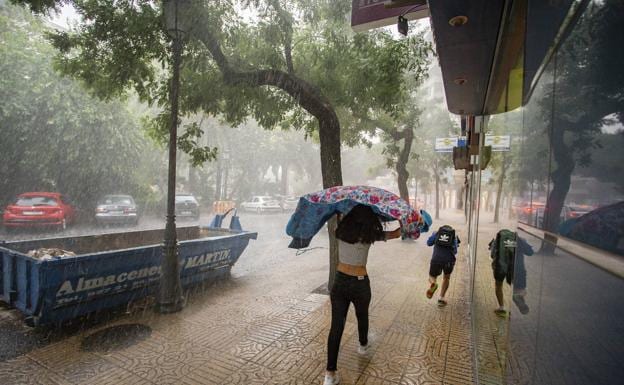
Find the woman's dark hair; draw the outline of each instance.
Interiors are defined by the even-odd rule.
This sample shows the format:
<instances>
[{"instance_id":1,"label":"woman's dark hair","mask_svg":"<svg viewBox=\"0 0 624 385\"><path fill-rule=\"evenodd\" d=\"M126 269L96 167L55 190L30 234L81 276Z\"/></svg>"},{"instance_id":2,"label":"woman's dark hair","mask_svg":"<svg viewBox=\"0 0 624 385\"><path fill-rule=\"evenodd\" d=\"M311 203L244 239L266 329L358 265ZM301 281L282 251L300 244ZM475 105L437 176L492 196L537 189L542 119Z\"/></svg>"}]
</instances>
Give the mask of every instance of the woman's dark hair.
<instances>
[{"instance_id":1,"label":"woman's dark hair","mask_svg":"<svg viewBox=\"0 0 624 385\"><path fill-rule=\"evenodd\" d=\"M384 232L380 219L369 206L358 204L345 215L338 225L336 232L336 237L341 240L350 244L361 243L371 244L376 241L384 239Z\"/></svg>"}]
</instances>

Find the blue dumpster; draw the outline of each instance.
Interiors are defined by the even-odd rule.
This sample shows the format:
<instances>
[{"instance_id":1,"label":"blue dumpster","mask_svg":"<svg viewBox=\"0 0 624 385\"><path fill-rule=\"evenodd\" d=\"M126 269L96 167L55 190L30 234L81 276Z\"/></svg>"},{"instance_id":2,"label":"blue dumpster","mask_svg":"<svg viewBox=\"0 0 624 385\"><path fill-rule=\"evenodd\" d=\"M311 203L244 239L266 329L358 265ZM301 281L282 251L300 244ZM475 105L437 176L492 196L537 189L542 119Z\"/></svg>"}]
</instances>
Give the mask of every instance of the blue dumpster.
<instances>
[{"instance_id":1,"label":"blue dumpster","mask_svg":"<svg viewBox=\"0 0 624 385\"><path fill-rule=\"evenodd\" d=\"M126 304L134 300L153 294L157 291L161 273L162 241L165 230L147 230L84 236L54 238L0 243L0 299L19 310L31 319L34 325L57 323L93 312ZM257 239L257 233L228 229L194 226L178 228L179 258L182 286L186 287L227 275L248 244L250 239ZM40 260L27 255L28 251L40 248L56 248L73 251L77 256L48 260Z\"/></svg>"}]
</instances>

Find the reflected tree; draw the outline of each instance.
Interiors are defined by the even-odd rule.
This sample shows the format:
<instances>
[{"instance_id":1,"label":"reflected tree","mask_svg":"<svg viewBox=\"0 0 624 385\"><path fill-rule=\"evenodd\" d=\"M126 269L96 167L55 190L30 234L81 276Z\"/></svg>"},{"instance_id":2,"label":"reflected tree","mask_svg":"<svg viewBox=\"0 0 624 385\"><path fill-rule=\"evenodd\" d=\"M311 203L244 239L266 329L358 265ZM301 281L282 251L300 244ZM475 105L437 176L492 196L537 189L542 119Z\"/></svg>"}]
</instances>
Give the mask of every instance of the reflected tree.
<instances>
[{"instance_id":1,"label":"reflected tree","mask_svg":"<svg viewBox=\"0 0 624 385\"><path fill-rule=\"evenodd\" d=\"M624 73L621 69L624 64L624 52L621 48L621 39L614 36L621 36L621 20L624 15L624 3L617 0L593 2L588 6L579 22L563 44L555 58L555 83L552 89L554 104L542 106L546 111L552 111L552 127L548 134L553 156L554 168L551 173L552 188L548 197L544 228L556 234L559 225L562 208L570 188L572 174L577 166L587 167L592 163L594 150L600 147L601 129L607 121L615 119L621 122L624 114L621 92L624 88Z\"/></svg>"}]
</instances>

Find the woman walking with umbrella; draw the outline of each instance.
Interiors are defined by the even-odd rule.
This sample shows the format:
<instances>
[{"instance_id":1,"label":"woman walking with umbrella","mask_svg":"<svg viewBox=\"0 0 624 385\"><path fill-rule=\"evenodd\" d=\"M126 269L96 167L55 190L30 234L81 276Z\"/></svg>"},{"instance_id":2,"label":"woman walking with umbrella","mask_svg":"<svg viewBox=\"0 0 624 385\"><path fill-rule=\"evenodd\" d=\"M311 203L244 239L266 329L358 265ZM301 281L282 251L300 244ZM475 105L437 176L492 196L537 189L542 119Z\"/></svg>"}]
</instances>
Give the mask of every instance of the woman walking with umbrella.
<instances>
[{"instance_id":1,"label":"woman walking with umbrella","mask_svg":"<svg viewBox=\"0 0 624 385\"><path fill-rule=\"evenodd\" d=\"M336 238L338 239L339 261L333 286L330 294L332 314L331 327L328 338L328 354L325 380L323 385L334 385L340 382L337 372L337 362L340 343L350 303L354 305L358 326L359 342L358 353L366 354L368 347L368 329L369 325L368 310L371 299L370 283L366 268L367 259L370 246L376 241L398 238L402 235L400 228L390 232L385 232L379 218L369 206L358 204L342 218L338 225L336 232Z\"/></svg>"},{"instance_id":2,"label":"woman walking with umbrella","mask_svg":"<svg viewBox=\"0 0 624 385\"><path fill-rule=\"evenodd\" d=\"M366 266L370 246L376 241L398 238L418 239L421 233L427 232L431 224L431 217L423 210L415 210L405 201L396 195L383 189L367 186L337 186L302 196L295 211L288 222L286 233L293 238L289 247L299 249L308 247L312 239L330 218L337 214L343 216L338 225L335 235L338 241L338 263L330 296L332 312L332 320L328 340L327 370L324 385L336 385L340 381L337 372L337 360L340 343L350 303L354 304L358 325L359 343L358 353L365 354L368 348L368 309L371 298L371 291ZM390 232L384 232L381 220L386 221L399 221L402 227Z\"/></svg>"}]
</instances>

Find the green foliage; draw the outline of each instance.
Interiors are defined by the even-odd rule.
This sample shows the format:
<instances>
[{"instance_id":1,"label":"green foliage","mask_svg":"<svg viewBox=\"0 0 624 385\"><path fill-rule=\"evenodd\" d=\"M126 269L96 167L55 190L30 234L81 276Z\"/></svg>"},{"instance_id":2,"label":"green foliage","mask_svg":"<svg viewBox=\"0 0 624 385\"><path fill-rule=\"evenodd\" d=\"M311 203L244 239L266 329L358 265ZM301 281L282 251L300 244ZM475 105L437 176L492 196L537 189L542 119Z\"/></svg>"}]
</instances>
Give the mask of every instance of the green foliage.
<instances>
[{"instance_id":1,"label":"green foliage","mask_svg":"<svg viewBox=\"0 0 624 385\"><path fill-rule=\"evenodd\" d=\"M348 21L351 1L302 1L290 2L272 1L193 2L192 25L183 56L181 110L187 117L201 111L214 116L221 116L235 126L250 116L263 127L268 129L292 127L305 130L309 136L317 130L317 122L301 108L297 101L280 89L250 84L229 84L201 40L207 34L216 36L227 59L232 66L242 71L273 69L292 73L310 84L338 110L343 127L343 140L351 145L359 142L362 130L371 129L359 124L381 111L395 117L400 115L407 92L403 76L409 72L419 77L425 70L430 46L418 33L406 39L394 39L389 32L381 31L357 34L351 31ZM166 109L168 105L168 82L163 72L171 58L168 39L162 25L159 2L142 0L72 0L72 4L85 21L75 31L51 33L50 38L59 53L56 58L58 68L65 74L79 78L102 99L116 97L131 89L135 89L143 100ZM213 158L207 151L193 152L193 140L181 142L180 149L197 155L196 164ZM41 2L30 0L13 0L28 5L37 13L61 2ZM251 21L239 16L241 7L258 16ZM156 117L154 124L163 124L167 121ZM163 128L152 132L164 135ZM181 135L193 136L193 130Z\"/></svg>"},{"instance_id":2,"label":"green foliage","mask_svg":"<svg viewBox=\"0 0 624 385\"><path fill-rule=\"evenodd\" d=\"M18 193L26 191L55 190L70 195L78 204L86 206L92 205L99 194L114 192L124 192L133 194L138 197L147 193L134 171L141 168L140 162L148 148L143 141L138 122L120 103L102 102L89 96L75 81L60 77L53 71L51 59L56 51L43 39L48 28L23 10L13 6L1 6L0 11L0 70L3 75L0 79L0 154L0 178L3 182L0 201L5 203Z\"/></svg>"}]
</instances>

